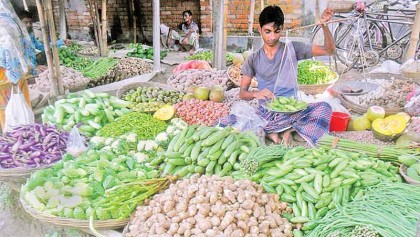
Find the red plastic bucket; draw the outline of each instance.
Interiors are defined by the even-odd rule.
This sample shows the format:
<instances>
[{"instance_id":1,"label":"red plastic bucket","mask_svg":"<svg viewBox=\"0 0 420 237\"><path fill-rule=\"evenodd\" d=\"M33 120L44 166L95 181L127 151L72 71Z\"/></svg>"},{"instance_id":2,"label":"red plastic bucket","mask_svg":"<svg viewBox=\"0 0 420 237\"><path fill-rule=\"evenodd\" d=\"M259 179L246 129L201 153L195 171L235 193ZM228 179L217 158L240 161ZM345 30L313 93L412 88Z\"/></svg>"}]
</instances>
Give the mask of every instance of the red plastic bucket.
<instances>
[{"instance_id":1,"label":"red plastic bucket","mask_svg":"<svg viewBox=\"0 0 420 237\"><path fill-rule=\"evenodd\" d=\"M345 113L339 112L332 112L332 116L330 122L330 129L328 129L332 132L335 132L346 131L347 127L350 117L350 115Z\"/></svg>"}]
</instances>

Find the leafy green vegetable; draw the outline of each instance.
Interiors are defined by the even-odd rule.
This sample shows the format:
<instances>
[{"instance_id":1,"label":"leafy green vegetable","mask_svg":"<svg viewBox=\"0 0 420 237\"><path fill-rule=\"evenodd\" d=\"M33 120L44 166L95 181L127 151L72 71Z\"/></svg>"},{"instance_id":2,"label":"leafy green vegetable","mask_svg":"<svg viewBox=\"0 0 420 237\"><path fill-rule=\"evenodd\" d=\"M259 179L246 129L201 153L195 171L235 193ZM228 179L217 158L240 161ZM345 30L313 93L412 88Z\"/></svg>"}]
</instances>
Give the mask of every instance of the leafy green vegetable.
<instances>
[{"instance_id":1,"label":"leafy green vegetable","mask_svg":"<svg viewBox=\"0 0 420 237\"><path fill-rule=\"evenodd\" d=\"M306 60L301 62L298 64L298 83L301 84L305 85L322 84L328 83L336 79L337 75L334 71L331 70L328 66L324 65L321 61L310 60Z\"/></svg>"}]
</instances>

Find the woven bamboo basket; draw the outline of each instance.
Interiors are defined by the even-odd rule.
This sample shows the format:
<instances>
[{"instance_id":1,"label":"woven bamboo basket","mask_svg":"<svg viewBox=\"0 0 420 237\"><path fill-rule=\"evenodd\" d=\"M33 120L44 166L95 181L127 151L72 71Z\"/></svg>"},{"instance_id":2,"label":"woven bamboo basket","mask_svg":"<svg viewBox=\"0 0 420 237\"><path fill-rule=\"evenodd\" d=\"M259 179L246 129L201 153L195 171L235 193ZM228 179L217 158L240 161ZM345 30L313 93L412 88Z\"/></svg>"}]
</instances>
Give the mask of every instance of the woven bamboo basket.
<instances>
[{"instance_id":1,"label":"woven bamboo basket","mask_svg":"<svg viewBox=\"0 0 420 237\"><path fill-rule=\"evenodd\" d=\"M316 94L320 94L324 92L329 87L335 83L338 79L339 77L337 73L336 79L328 83L315 85L299 85L299 90L303 91L306 94L314 95Z\"/></svg>"},{"instance_id":2,"label":"woven bamboo basket","mask_svg":"<svg viewBox=\"0 0 420 237\"><path fill-rule=\"evenodd\" d=\"M37 171L42 169L49 168L52 164L44 166L33 168L18 168L4 169L0 169L0 181L6 182L7 183L16 191L20 191L20 186L25 183L27 179L31 176L31 174Z\"/></svg>"},{"instance_id":3,"label":"woven bamboo basket","mask_svg":"<svg viewBox=\"0 0 420 237\"><path fill-rule=\"evenodd\" d=\"M341 103L344 107L348 109L352 112L359 114L363 114L366 113L369 107L362 106L354 103L345 98L343 95L339 95L338 98L340 99ZM385 112L386 116L396 114L400 112L404 112L405 111L404 108L397 108L393 109L385 108Z\"/></svg>"},{"instance_id":4,"label":"woven bamboo basket","mask_svg":"<svg viewBox=\"0 0 420 237\"><path fill-rule=\"evenodd\" d=\"M411 184L413 185L420 186L420 182L409 177L409 175L408 177L406 173L407 171L407 167L403 165L401 165L399 170L401 175L402 175L406 182Z\"/></svg>"},{"instance_id":5,"label":"woven bamboo basket","mask_svg":"<svg viewBox=\"0 0 420 237\"><path fill-rule=\"evenodd\" d=\"M118 90L116 95L117 97L117 98L121 99L125 92L126 92L132 89L136 89L139 87L150 87L161 88L165 90L177 90L177 89L169 85L160 83L150 82L137 82L135 83L127 84L122 87Z\"/></svg>"},{"instance_id":6,"label":"woven bamboo basket","mask_svg":"<svg viewBox=\"0 0 420 237\"><path fill-rule=\"evenodd\" d=\"M241 66L242 65L238 65L232 64L234 65L229 66L227 70L228 77L231 82L236 86L239 87L240 85L241 76L239 73L238 77L234 78L231 74L233 70L240 70ZM258 84L255 78L255 76L252 80L250 87L255 88L259 87L258 86Z\"/></svg>"},{"instance_id":7,"label":"woven bamboo basket","mask_svg":"<svg viewBox=\"0 0 420 237\"><path fill-rule=\"evenodd\" d=\"M51 224L62 227L70 227L80 229L89 229L89 220L80 220L69 218L64 218L55 216L48 214L43 213L33 208L28 204L21 197L20 201L25 211L35 218L43 222ZM93 220L93 227L96 229L117 229L126 226L129 221L129 218L122 220Z\"/></svg>"}]
</instances>

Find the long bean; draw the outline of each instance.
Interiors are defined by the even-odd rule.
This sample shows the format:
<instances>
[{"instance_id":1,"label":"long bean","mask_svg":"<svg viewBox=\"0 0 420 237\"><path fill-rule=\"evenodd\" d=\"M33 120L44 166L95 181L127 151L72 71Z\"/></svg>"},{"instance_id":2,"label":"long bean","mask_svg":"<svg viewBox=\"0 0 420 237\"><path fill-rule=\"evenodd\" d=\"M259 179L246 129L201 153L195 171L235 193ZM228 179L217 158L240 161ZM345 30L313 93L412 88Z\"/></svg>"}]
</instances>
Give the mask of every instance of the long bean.
<instances>
[{"instance_id":1,"label":"long bean","mask_svg":"<svg viewBox=\"0 0 420 237\"><path fill-rule=\"evenodd\" d=\"M420 145L406 146L381 146L364 143L357 142L342 138L338 138L331 136L326 135L322 137L318 142L318 147L331 148L335 142L336 142L336 148L347 151L364 153L365 154L372 157L376 157L380 159L389 161L398 162L398 158L399 156L408 154L413 155L420 159L420 152L414 148L420 148ZM335 139L338 139L337 143Z\"/></svg>"},{"instance_id":2,"label":"long bean","mask_svg":"<svg viewBox=\"0 0 420 237\"><path fill-rule=\"evenodd\" d=\"M340 207L330 212L322 219L317 221L318 226L307 235L308 237L325 236L336 236L335 233L345 234L349 229L353 229L358 226L368 226L382 236L391 237L408 237L415 236L416 225L420 208L420 187L399 183L381 183L376 186L369 189L363 197L354 201L347 205Z\"/></svg>"}]
</instances>

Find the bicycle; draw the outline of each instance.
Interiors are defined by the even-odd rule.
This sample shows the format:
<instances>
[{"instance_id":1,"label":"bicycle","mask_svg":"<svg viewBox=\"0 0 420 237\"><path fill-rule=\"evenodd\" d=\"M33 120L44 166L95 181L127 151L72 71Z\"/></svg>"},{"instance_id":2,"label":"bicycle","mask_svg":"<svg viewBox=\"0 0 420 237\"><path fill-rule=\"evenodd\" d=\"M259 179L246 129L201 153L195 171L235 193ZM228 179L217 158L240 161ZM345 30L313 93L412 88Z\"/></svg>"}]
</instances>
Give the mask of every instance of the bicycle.
<instances>
[{"instance_id":1,"label":"bicycle","mask_svg":"<svg viewBox=\"0 0 420 237\"><path fill-rule=\"evenodd\" d=\"M415 11L397 8L397 9L388 8L394 3L388 3L388 1L375 1L361 10L356 9L349 13L343 14L336 14L333 16L341 21L328 25L332 31L336 46L336 55L340 62L346 66L345 72L353 68L359 69L374 66L384 59L391 59L400 63L403 60L409 44L409 37L411 33L411 26L413 22ZM322 31L318 25L314 28L311 41L319 44L320 34ZM420 43L415 55L416 59L420 58ZM400 25L399 32L395 32L395 25ZM378 8L379 3L384 5Z\"/></svg>"}]
</instances>

